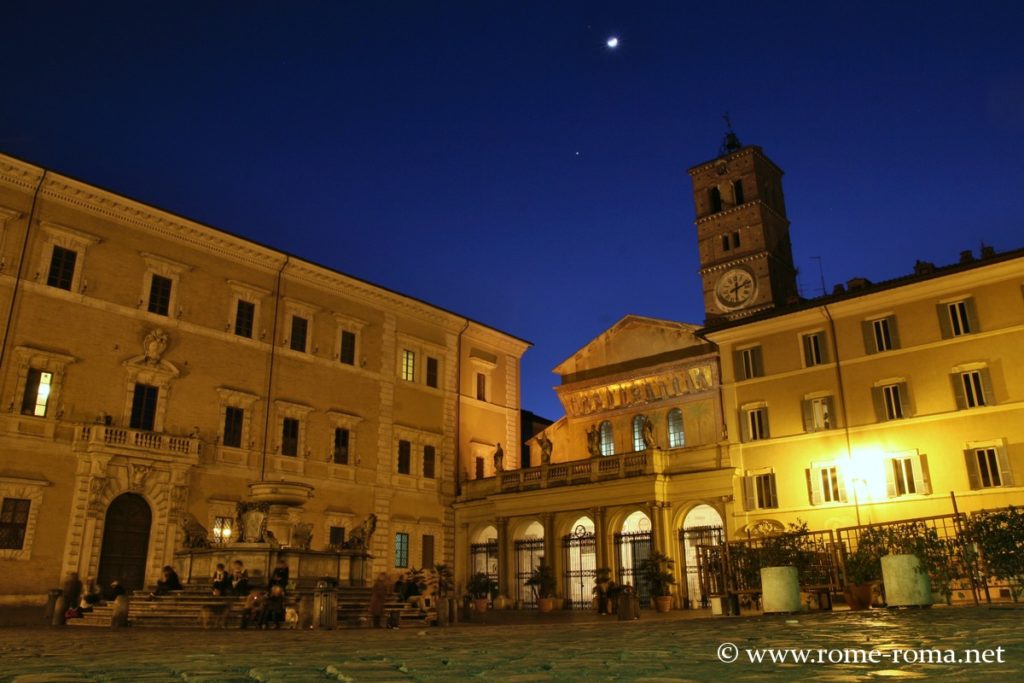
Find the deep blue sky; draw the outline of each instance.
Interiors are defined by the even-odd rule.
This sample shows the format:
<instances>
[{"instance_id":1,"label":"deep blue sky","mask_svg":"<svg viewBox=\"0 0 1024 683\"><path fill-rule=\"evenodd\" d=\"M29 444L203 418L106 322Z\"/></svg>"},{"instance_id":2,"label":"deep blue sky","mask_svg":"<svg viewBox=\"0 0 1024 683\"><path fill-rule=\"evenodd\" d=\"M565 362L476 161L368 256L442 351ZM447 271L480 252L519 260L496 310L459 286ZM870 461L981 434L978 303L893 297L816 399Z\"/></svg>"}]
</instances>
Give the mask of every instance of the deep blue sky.
<instances>
[{"instance_id":1,"label":"deep blue sky","mask_svg":"<svg viewBox=\"0 0 1024 683\"><path fill-rule=\"evenodd\" d=\"M716 156L727 110L743 143L760 145L781 166L801 286L806 296L820 293L816 256L821 256L827 286L860 275L879 280L908 273L917 257L944 265L982 241L1003 250L1024 246L1024 39L1024 11L1014 2L755 3L621 2L249 2L101 3L8 2L0 12L5 63L0 108L0 150L457 311L535 342L523 363L523 407L553 418L560 416L550 369L627 312L701 323L703 316L688 167ZM613 33L622 41L614 52L604 46Z\"/></svg>"}]
</instances>

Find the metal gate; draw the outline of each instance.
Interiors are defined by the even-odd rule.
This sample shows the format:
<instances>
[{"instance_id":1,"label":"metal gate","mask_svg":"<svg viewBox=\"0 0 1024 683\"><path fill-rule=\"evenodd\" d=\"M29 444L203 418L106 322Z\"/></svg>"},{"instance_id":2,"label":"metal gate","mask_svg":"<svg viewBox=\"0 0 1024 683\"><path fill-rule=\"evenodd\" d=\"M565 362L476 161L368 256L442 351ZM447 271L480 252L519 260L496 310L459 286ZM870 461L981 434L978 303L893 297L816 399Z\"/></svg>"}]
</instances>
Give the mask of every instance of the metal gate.
<instances>
[{"instance_id":1,"label":"metal gate","mask_svg":"<svg viewBox=\"0 0 1024 683\"><path fill-rule=\"evenodd\" d=\"M615 538L616 556L618 575L622 584L629 584L633 586L639 598L641 606L649 607L651 603L651 588L649 583L640 571L641 564L651 556L653 549L652 534L650 530L616 533Z\"/></svg>"},{"instance_id":2,"label":"metal gate","mask_svg":"<svg viewBox=\"0 0 1024 683\"><path fill-rule=\"evenodd\" d=\"M487 575L490 579L496 582L499 580L498 553L498 546L497 539L491 539L484 543L476 543L470 545L470 549L472 574L483 573Z\"/></svg>"},{"instance_id":3,"label":"metal gate","mask_svg":"<svg viewBox=\"0 0 1024 683\"><path fill-rule=\"evenodd\" d=\"M534 570L540 565L544 555L544 539L530 539L518 540L514 542L516 567L515 582L515 598L523 608L536 608L536 597L532 588L526 585L526 581L530 578Z\"/></svg>"},{"instance_id":4,"label":"metal gate","mask_svg":"<svg viewBox=\"0 0 1024 683\"><path fill-rule=\"evenodd\" d=\"M710 592L702 582L698 557L698 546L718 546L723 542L724 536L723 528L719 526L695 526L679 530L679 540L682 545L683 556L685 561L685 577L687 593L691 608L709 608Z\"/></svg>"},{"instance_id":5,"label":"metal gate","mask_svg":"<svg viewBox=\"0 0 1024 683\"><path fill-rule=\"evenodd\" d=\"M594 533L582 525L578 525L572 533L563 537L563 545L565 565L564 578L566 597L573 609L588 609L592 606L593 590L596 584L596 541Z\"/></svg>"}]
</instances>

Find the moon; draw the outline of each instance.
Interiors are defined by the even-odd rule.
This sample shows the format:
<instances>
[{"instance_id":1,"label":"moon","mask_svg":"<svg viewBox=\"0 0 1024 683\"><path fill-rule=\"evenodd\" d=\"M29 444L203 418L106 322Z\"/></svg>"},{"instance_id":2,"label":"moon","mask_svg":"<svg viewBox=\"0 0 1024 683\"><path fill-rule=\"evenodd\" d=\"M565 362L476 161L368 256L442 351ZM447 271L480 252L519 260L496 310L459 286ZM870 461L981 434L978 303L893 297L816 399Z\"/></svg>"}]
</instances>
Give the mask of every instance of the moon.
<instances>
[{"instance_id":1,"label":"moon","mask_svg":"<svg viewBox=\"0 0 1024 683\"><path fill-rule=\"evenodd\" d=\"M607 39L606 43L607 47L612 49L617 48L619 44L619 40L617 36L612 36Z\"/></svg>"}]
</instances>

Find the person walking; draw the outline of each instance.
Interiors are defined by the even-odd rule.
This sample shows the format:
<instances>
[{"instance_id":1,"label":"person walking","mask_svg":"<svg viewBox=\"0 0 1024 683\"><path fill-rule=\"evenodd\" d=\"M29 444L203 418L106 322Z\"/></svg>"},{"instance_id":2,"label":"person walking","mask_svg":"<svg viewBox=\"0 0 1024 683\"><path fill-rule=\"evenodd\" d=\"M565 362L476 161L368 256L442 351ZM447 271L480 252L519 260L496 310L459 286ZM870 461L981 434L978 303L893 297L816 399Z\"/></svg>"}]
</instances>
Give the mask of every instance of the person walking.
<instances>
[{"instance_id":1,"label":"person walking","mask_svg":"<svg viewBox=\"0 0 1024 683\"><path fill-rule=\"evenodd\" d=\"M373 628L382 628L386 602L391 588L389 584L389 579L387 573L381 572L378 576L372 588L369 606L369 610L372 620L372 624Z\"/></svg>"}]
</instances>

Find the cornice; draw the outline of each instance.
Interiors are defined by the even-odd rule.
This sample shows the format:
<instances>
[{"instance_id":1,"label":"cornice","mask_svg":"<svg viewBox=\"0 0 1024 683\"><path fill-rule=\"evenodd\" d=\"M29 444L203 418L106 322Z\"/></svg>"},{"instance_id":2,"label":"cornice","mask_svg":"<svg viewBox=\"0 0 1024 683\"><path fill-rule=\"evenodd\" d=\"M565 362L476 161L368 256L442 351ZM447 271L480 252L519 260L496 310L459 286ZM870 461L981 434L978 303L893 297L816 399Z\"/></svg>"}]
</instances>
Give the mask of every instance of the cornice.
<instances>
[{"instance_id":1,"label":"cornice","mask_svg":"<svg viewBox=\"0 0 1024 683\"><path fill-rule=\"evenodd\" d=\"M44 169L18 161L12 158L0 155L0 182L22 189L30 191L34 190L44 172Z\"/></svg>"},{"instance_id":2,"label":"cornice","mask_svg":"<svg viewBox=\"0 0 1024 683\"><path fill-rule=\"evenodd\" d=\"M760 198L753 199L742 204L695 219L694 223L698 226L716 219L736 213L752 205L759 205L765 209L774 216L784 221L788 227L789 223L788 218L774 209Z\"/></svg>"},{"instance_id":3,"label":"cornice","mask_svg":"<svg viewBox=\"0 0 1024 683\"><path fill-rule=\"evenodd\" d=\"M512 354L519 358L532 346L530 342L516 338L471 320L469 320L469 326L466 331L466 337L491 346L503 352Z\"/></svg>"},{"instance_id":4,"label":"cornice","mask_svg":"<svg viewBox=\"0 0 1024 683\"><path fill-rule=\"evenodd\" d=\"M699 274L704 275L713 272L725 270L734 266L741 264L748 263L761 259L767 258L769 254L766 250L760 250L741 257L718 262L713 265L706 266L699 270Z\"/></svg>"}]
</instances>

